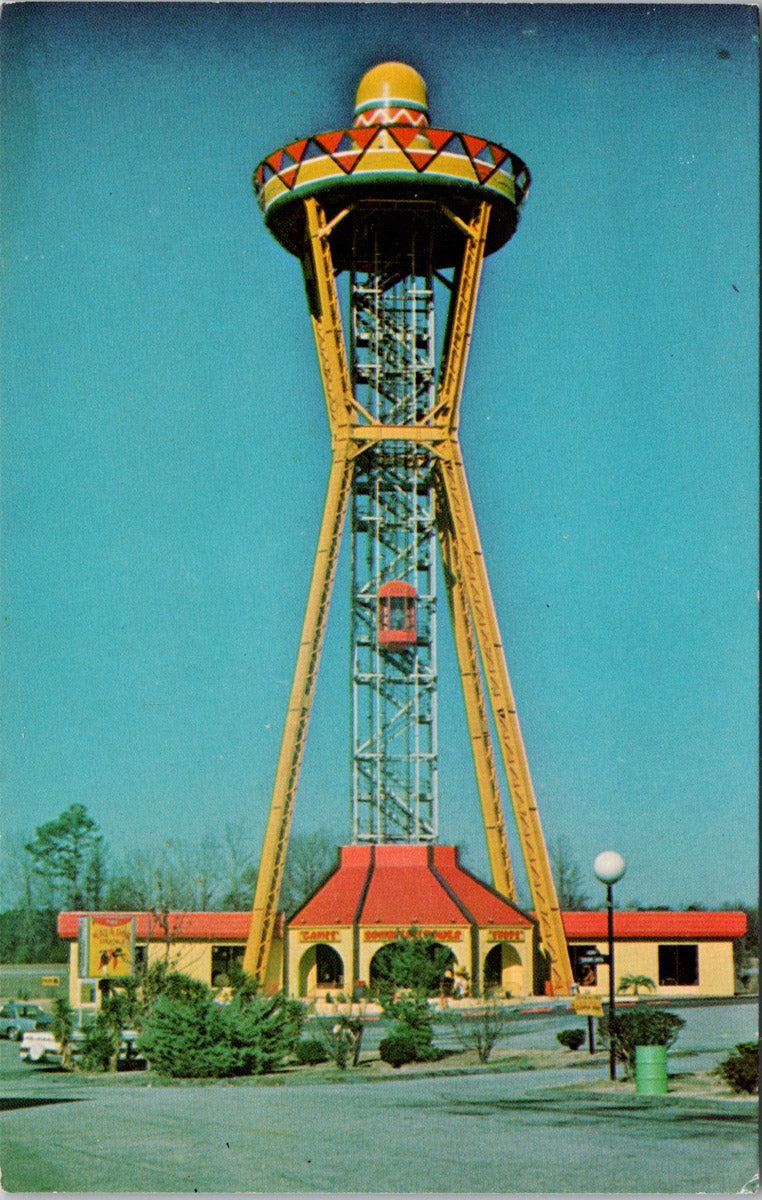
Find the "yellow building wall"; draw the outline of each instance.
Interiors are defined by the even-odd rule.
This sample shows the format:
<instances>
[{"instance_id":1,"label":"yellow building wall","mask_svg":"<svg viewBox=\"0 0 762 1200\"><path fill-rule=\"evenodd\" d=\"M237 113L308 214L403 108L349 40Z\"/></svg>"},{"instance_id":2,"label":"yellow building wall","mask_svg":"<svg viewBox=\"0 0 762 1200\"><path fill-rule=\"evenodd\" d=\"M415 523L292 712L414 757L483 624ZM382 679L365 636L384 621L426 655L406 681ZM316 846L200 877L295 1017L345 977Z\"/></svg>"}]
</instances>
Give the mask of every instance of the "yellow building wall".
<instances>
[{"instance_id":1,"label":"yellow building wall","mask_svg":"<svg viewBox=\"0 0 762 1200\"><path fill-rule=\"evenodd\" d=\"M651 994L669 997L702 996L733 996L735 988L732 941L700 941L693 939L673 940L656 942L644 941L619 942L615 944L615 973L617 986L626 975L642 975L651 979L657 985L655 994L643 989L644 996ZM660 945L687 945L698 945L698 985L659 985L658 949ZM599 964L597 968L597 982L595 986L583 986L580 990L584 993L607 996L609 991L609 964ZM608 953L608 943L604 940L584 945L595 945L602 955Z\"/></svg>"},{"instance_id":2,"label":"yellow building wall","mask_svg":"<svg viewBox=\"0 0 762 1200\"><path fill-rule=\"evenodd\" d=\"M329 945L339 956L343 965L343 981L340 990L352 989L352 977L353 933L351 927L329 927L311 928L296 927L288 931L288 972L287 991L290 996L312 999L329 991L335 993L338 985L318 986L317 981L316 946Z\"/></svg>"},{"instance_id":3,"label":"yellow building wall","mask_svg":"<svg viewBox=\"0 0 762 1200\"><path fill-rule=\"evenodd\" d=\"M615 947L616 984L626 975L645 975L657 984L656 995L678 998L688 996L733 996L735 988L732 941L634 941L617 943ZM211 985L212 942L182 942L172 943L150 942L147 948L149 964L167 960L172 968ZM515 953L504 953L501 988L515 997L528 996L533 993L533 966L532 933L522 932L522 940L504 943ZM659 986L658 945L698 944L698 985ZM366 939L363 934L374 932L360 929L358 970L353 974L353 930L345 927L334 930L335 939L328 942L339 953L344 966L343 990L348 996L354 976L369 983L371 958L386 942ZM301 935L313 936L321 931L294 929L288 934L288 991L291 996L300 995L300 973L303 958L318 943L301 939ZM69 1000L73 1008L95 1009L98 990L89 998L82 996L85 988L78 974L79 960L77 941L69 947ZM471 930L461 929L458 937L436 939L453 952L456 968L460 967L471 973ZM274 938L265 984L267 992L275 992L283 986L284 942ZM608 964L598 964L596 986L581 986L581 992L606 997L609 989ZM483 977L485 958L496 942L487 940L490 930L479 931L479 984ZM314 960L306 973L304 996L308 998L332 989L317 988ZM594 946L603 954L607 954L607 941L583 943Z\"/></svg>"},{"instance_id":4,"label":"yellow building wall","mask_svg":"<svg viewBox=\"0 0 762 1200\"><path fill-rule=\"evenodd\" d=\"M149 966L166 961L171 970L180 972L211 986L212 978L212 950L215 945L237 945L227 940L222 942L193 941L168 943L157 941L146 944L138 942L138 948L145 947L147 951L147 962ZM96 1009L98 990L83 982L79 975L79 957L78 944L75 940L69 947L69 1002L75 1008ZM283 939L274 937L265 980L265 990L270 993L278 992L282 987L283 965ZM85 992L92 993L92 999L82 999ZM242 940L240 945L242 952L246 944Z\"/></svg>"},{"instance_id":5,"label":"yellow building wall","mask_svg":"<svg viewBox=\"0 0 762 1200\"><path fill-rule=\"evenodd\" d=\"M290 929L288 936L288 978L287 989L290 995L311 999L337 990L336 985L318 987L315 949L319 944L329 945L339 954L344 966L343 982L339 990L348 996L354 979L370 983L372 959L380 949L394 940L395 931L362 927L359 931L359 953L356 971L354 967L354 937L352 927L299 928ZM513 996L528 996L532 994L533 966L533 930L516 929L505 941L497 937L494 930L482 929L479 934L478 967L478 985L481 986L486 955L497 946L504 946L501 988ZM451 951L454 957L454 970L464 969L473 987L471 930L467 927L450 928L432 932L437 942Z\"/></svg>"},{"instance_id":6,"label":"yellow building wall","mask_svg":"<svg viewBox=\"0 0 762 1200\"><path fill-rule=\"evenodd\" d=\"M149 966L166 961L171 969L211 985L211 967L212 943L192 942L167 943L153 942L148 944L148 953L147 960Z\"/></svg>"},{"instance_id":7,"label":"yellow building wall","mask_svg":"<svg viewBox=\"0 0 762 1200\"><path fill-rule=\"evenodd\" d=\"M735 975L733 959L733 942L705 942L699 944L699 977L702 993L708 988L711 995L733 995L735 990Z\"/></svg>"}]
</instances>

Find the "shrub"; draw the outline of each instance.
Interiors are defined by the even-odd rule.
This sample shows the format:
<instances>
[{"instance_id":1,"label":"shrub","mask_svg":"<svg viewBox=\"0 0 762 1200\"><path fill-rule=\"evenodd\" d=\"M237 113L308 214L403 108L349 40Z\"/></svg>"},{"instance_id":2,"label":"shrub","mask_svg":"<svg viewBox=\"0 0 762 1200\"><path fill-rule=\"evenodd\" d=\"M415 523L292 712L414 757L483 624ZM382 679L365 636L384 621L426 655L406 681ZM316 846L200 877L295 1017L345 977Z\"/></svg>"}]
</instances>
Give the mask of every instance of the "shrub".
<instances>
[{"instance_id":1,"label":"shrub","mask_svg":"<svg viewBox=\"0 0 762 1200\"><path fill-rule=\"evenodd\" d=\"M61 1048L61 1059L63 1067L67 1069L72 1066L72 1050L71 1045L75 1022L75 1014L66 996L58 996L54 1001L53 1020L51 1031Z\"/></svg>"},{"instance_id":2,"label":"shrub","mask_svg":"<svg viewBox=\"0 0 762 1200\"><path fill-rule=\"evenodd\" d=\"M70 1042L75 1022L75 1014L66 996L57 996L54 1002L53 1019L51 1030L55 1039L61 1043Z\"/></svg>"},{"instance_id":3,"label":"shrub","mask_svg":"<svg viewBox=\"0 0 762 1200\"><path fill-rule=\"evenodd\" d=\"M158 991L158 995L171 1000L188 1001L211 997L210 989L204 982L180 972L170 971L163 973L156 971L156 984Z\"/></svg>"},{"instance_id":4,"label":"shrub","mask_svg":"<svg viewBox=\"0 0 762 1200\"><path fill-rule=\"evenodd\" d=\"M181 999L162 994L156 999L138 1043L138 1048L160 1074L175 1078L216 1077L233 1074L235 1057L228 1035L227 1022L220 1006L215 1004L212 994L208 994Z\"/></svg>"},{"instance_id":5,"label":"shrub","mask_svg":"<svg viewBox=\"0 0 762 1200\"><path fill-rule=\"evenodd\" d=\"M172 969L171 965L163 961L157 961L141 972L140 979L141 1000L137 1005L138 1012L129 1023L139 1028L151 1014L160 996L164 996L170 999L187 1000L210 993L206 984L199 980Z\"/></svg>"},{"instance_id":6,"label":"shrub","mask_svg":"<svg viewBox=\"0 0 762 1200\"><path fill-rule=\"evenodd\" d=\"M177 975L173 983L155 1001L139 1041L139 1049L161 1074L179 1078L223 1077L244 1074L262 1074L276 1070L293 1051L299 1039L303 1018L303 1007L299 1001L287 999L282 993L267 998L252 981L246 981L236 992L229 1006L217 1004L212 992L205 984Z\"/></svg>"},{"instance_id":7,"label":"shrub","mask_svg":"<svg viewBox=\"0 0 762 1200\"><path fill-rule=\"evenodd\" d=\"M395 1068L399 1068L403 1064L418 1060L417 1048L413 1037L408 1034L398 1032L390 1034L379 1043L379 1054L381 1059Z\"/></svg>"},{"instance_id":8,"label":"shrub","mask_svg":"<svg viewBox=\"0 0 762 1200\"><path fill-rule=\"evenodd\" d=\"M297 1062L303 1065L310 1065L324 1063L329 1060L329 1056L324 1047L321 1041L315 1038L308 1038L297 1041L294 1051L294 1056Z\"/></svg>"},{"instance_id":9,"label":"shrub","mask_svg":"<svg viewBox=\"0 0 762 1200\"><path fill-rule=\"evenodd\" d=\"M437 1059L440 1055L433 1045L433 1016L428 1004L421 996L403 995L384 1004L385 1013L395 1019L396 1023L392 1028L390 1037L398 1037L411 1042L416 1049L416 1058L421 1061Z\"/></svg>"},{"instance_id":10,"label":"shrub","mask_svg":"<svg viewBox=\"0 0 762 1200\"><path fill-rule=\"evenodd\" d=\"M124 993L118 992L104 997L95 1021L85 1027L84 1034L78 1053L78 1066L85 1071L98 1071L117 1070L122 1030L127 1023L126 1018L130 1010L131 998Z\"/></svg>"},{"instance_id":11,"label":"shrub","mask_svg":"<svg viewBox=\"0 0 762 1200\"><path fill-rule=\"evenodd\" d=\"M137 986L133 979L125 979L117 984L112 982L110 993L104 997L102 1004L102 1011L107 1013L110 1021L114 1028L120 1031L140 1027L144 1007L138 995Z\"/></svg>"},{"instance_id":12,"label":"shrub","mask_svg":"<svg viewBox=\"0 0 762 1200\"><path fill-rule=\"evenodd\" d=\"M608 1015L598 1020L599 1035L604 1038L613 1037L616 1059L624 1063L628 1076L635 1068L635 1051L637 1046L658 1045L669 1047L674 1043L685 1021L676 1014L657 1009L649 1008L645 1003L639 1003L624 1013L616 1013L611 1031Z\"/></svg>"},{"instance_id":13,"label":"shrub","mask_svg":"<svg viewBox=\"0 0 762 1200\"><path fill-rule=\"evenodd\" d=\"M341 1069L358 1064L363 1030L363 1020L344 1013L334 1018L317 1018L312 1025L326 1055Z\"/></svg>"},{"instance_id":14,"label":"shrub","mask_svg":"<svg viewBox=\"0 0 762 1200\"><path fill-rule=\"evenodd\" d=\"M262 995L257 985L250 981L237 991L230 1005L224 1012L227 1034L233 1054L232 1074L265 1074L278 1069L293 1052L299 1040L305 1010L298 1000L289 999L282 992L270 997Z\"/></svg>"},{"instance_id":15,"label":"shrub","mask_svg":"<svg viewBox=\"0 0 762 1200\"><path fill-rule=\"evenodd\" d=\"M656 985L652 978L642 975L631 974L622 978L617 987L617 993L621 993L632 992L634 996L638 996L641 988L647 991L653 992L656 991Z\"/></svg>"},{"instance_id":16,"label":"shrub","mask_svg":"<svg viewBox=\"0 0 762 1200\"><path fill-rule=\"evenodd\" d=\"M111 1068L115 1069L120 1039L120 1031L114 1029L107 1014L100 1011L94 1022L84 1027L82 1040L79 1046L78 1065L83 1071L96 1071L105 1072Z\"/></svg>"},{"instance_id":17,"label":"shrub","mask_svg":"<svg viewBox=\"0 0 762 1200\"><path fill-rule=\"evenodd\" d=\"M736 1044L733 1052L717 1068L718 1073L734 1092L753 1094L759 1092L759 1040L752 1042Z\"/></svg>"},{"instance_id":18,"label":"shrub","mask_svg":"<svg viewBox=\"0 0 762 1200\"><path fill-rule=\"evenodd\" d=\"M557 1041L562 1045L573 1051L578 1049L585 1043L585 1031L577 1028L563 1030L556 1035Z\"/></svg>"},{"instance_id":19,"label":"shrub","mask_svg":"<svg viewBox=\"0 0 762 1200\"><path fill-rule=\"evenodd\" d=\"M451 1029L462 1048L466 1050L475 1050L480 1062L486 1064L494 1047L508 1032L507 1025L511 1018L507 1010L493 1000L487 1002L482 1010L472 1015L455 1013L448 1009L442 1010L442 1016Z\"/></svg>"}]
</instances>

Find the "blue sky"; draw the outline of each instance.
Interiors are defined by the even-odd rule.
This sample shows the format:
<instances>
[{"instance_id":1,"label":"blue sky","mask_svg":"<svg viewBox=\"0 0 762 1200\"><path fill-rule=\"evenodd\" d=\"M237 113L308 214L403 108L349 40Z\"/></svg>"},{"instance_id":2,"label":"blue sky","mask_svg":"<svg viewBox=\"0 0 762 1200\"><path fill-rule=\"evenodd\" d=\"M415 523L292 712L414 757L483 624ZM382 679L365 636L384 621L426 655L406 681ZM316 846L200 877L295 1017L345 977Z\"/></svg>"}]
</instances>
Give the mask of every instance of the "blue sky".
<instances>
[{"instance_id":1,"label":"blue sky","mask_svg":"<svg viewBox=\"0 0 762 1200\"><path fill-rule=\"evenodd\" d=\"M503 142L529 163L534 183L515 239L486 263L463 404L461 438L547 840L564 838L585 872L600 849L617 848L629 862L621 896L670 905L754 898L757 878L757 9L721 6L14 4L2 8L3 215L2 474L3 829L18 837L77 801L86 805L116 849L156 838L198 838L232 820L258 848L265 821L328 469L328 431L298 265L264 230L249 181L256 162L292 138L350 123L356 83L370 65L394 57L411 62L427 79L433 123ZM326 828L341 842L350 837L347 547L343 549L295 817L296 831ZM452 649L443 618L440 654L440 840L464 843L472 866L486 871L486 855Z\"/></svg>"}]
</instances>

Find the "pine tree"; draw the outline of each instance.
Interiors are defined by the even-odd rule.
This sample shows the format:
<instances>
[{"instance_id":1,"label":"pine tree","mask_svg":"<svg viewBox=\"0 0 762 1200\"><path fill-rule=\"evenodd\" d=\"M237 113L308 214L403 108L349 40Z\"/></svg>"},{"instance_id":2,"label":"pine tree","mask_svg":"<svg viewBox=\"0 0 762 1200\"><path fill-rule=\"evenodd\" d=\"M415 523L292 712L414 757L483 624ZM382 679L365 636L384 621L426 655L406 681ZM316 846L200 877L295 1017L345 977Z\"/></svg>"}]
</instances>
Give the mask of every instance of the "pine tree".
<instances>
[{"instance_id":1,"label":"pine tree","mask_svg":"<svg viewBox=\"0 0 762 1200\"><path fill-rule=\"evenodd\" d=\"M32 859L34 872L47 882L52 907L57 900L69 909L78 909L88 902L88 887L92 895L95 889L99 895L103 883L104 869L103 865L104 845L102 836L96 823L82 804L73 804L57 818L38 827L33 840L23 847Z\"/></svg>"}]
</instances>

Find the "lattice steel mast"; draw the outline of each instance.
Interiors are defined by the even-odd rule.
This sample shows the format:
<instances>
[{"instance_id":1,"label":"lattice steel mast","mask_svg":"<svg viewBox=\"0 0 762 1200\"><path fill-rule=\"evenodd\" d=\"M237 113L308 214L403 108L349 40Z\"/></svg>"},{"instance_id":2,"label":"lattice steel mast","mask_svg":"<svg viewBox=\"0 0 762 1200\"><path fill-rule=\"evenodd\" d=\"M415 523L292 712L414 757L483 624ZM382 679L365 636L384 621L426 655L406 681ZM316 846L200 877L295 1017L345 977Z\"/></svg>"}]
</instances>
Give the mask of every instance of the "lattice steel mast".
<instances>
[{"instance_id":1,"label":"lattice steel mast","mask_svg":"<svg viewBox=\"0 0 762 1200\"><path fill-rule=\"evenodd\" d=\"M352 686L353 708L353 839L359 842L433 842L437 835L436 698L436 534L431 451L407 442L381 442L365 450L356 460L352 493ZM423 214L396 261L389 263L378 240L372 207L360 208L354 234L350 291L351 321L351 371L355 400L374 423L393 426L410 425L433 408L436 376L430 229ZM398 583L406 584L415 600L415 629L404 630L406 597ZM390 629L379 631L379 614L388 612Z\"/></svg>"},{"instance_id":2,"label":"lattice steel mast","mask_svg":"<svg viewBox=\"0 0 762 1200\"><path fill-rule=\"evenodd\" d=\"M255 186L268 228L301 261L331 429L332 459L323 517L262 854L244 969L263 980L269 957L294 802L342 527L351 501L353 539L352 624L354 838L359 841L431 842L437 835L434 537L439 539L494 886L511 900L514 886L487 714L489 703L511 795L527 875L555 992L569 993L573 981L568 951L457 437L458 412L483 258L511 238L529 183L529 169L510 151L485 139L429 127L425 86L419 74L403 64L388 63L369 71L359 85L353 128L306 137L268 156L255 172ZM451 291L439 371L434 369L433 278ZM350 272L350 354L345 345L335 278L344 271Z\"/></svg>"}]
</instances>

